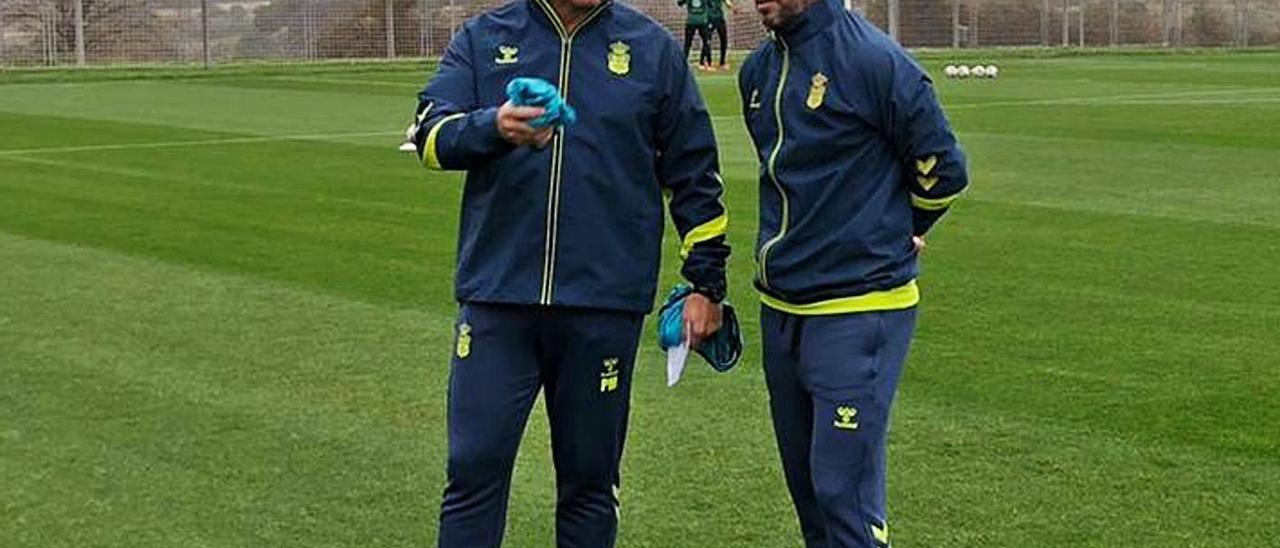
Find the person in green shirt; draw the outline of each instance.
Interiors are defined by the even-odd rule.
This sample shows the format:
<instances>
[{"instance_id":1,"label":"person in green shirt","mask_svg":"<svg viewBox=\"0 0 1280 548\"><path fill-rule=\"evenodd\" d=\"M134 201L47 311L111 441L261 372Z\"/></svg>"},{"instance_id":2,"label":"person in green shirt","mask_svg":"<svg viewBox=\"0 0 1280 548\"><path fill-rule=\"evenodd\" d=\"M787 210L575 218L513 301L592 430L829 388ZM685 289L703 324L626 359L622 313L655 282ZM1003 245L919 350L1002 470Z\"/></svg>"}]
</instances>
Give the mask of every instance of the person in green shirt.
<instances>
[{"instance_id":1,"label":"person in green shirt","mask_svg":"<svg viewBox=\"0 0 1280 548\"><path fill-rule=\"evenodd\" d=\"M732 10L734 4L729 0L708 0L708 25L709 31L714 31L718 38L719 42L719 63L718 70L729 70L726 60L728 45L728 37L725 13L726 8ZM710 63L710 57L708 54L708 63Z\"/></svg>"},{"instance_id":2,"label":"person in green shirt","mask_svg":"<svg viewBox=\"0 0 1280 548\"><path fill-rule=\"evenodd\" d=\"M684 7L687 13L684 41L684 49L686 59L692 46L695 33L701 38L702 42L698 66L700 70L710 70L712 62L712 54L710 45L709 26L709 3L716 2L722 0L677 0L677 5Z\"/></svg>"}]
</instances>

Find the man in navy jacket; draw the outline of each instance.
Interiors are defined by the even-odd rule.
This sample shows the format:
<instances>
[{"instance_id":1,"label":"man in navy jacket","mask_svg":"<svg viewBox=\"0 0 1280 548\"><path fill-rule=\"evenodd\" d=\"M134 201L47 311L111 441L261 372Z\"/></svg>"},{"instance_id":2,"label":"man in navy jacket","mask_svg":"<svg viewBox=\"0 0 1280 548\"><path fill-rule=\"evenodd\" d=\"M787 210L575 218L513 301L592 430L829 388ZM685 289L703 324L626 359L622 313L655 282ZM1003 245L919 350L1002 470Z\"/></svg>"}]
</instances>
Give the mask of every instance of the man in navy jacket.
<instances>
[{"instance_id":1,"label":"man in navy jacket","mask_svg":"<svg viewBox=\"0 0 1280 548\"><path fill-rule=\"evenodd\" d=\"M449 388L449 457L439 536L441 548L487 548L501 545L513 464L526 420L539 389L545 390L558 488L556 523L558 547L613 547L618 515L619 466L626 430L632 369L643 319L654 301L664 225L664 197L679 236L684 276L697 290L686 302L686 322L694 345L718 329L725 282L727 212L720 200L723 191L711 122L678 44L660 25L632 8L607 0L518 0L468 21L450 44L439 69L420 96L414 141L427 168L465 171L455 296L461 304ZM553 83L578 114L576 125L536 130L529 123L542 109L514 106L505 99L506 84L516 77L535 77Z\"/></svg>"},{"instance_id":2,"label":"man in navy jacket","mask_svg":"<svg viewBox=\"0 0 1280 548\"><path fill-rule=\"evenodd\" d=\"M835 0L756 0L757 10L773 34L744 64L739 77L744 116L760 159L760 221L755 285L761 294L763 353L773 421L788 485L808 548L884 547L890 543L885 498L886 441L890 409L915 324L917 258L925 235L967 186L966 162L924 72L899 46L859 16L849 13Z\"/></svg>"}]
</instances>

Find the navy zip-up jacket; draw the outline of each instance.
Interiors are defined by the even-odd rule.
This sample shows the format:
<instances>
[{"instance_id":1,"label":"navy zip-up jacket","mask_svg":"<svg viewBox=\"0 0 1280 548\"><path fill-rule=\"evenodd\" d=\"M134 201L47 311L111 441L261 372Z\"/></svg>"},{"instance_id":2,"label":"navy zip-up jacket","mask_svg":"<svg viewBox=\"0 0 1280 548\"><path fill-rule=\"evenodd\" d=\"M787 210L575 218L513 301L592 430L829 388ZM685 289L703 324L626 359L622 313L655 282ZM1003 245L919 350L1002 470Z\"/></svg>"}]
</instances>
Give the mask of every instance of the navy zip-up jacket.
<instances>
[{"instance_id":1,"label":"navy zip-up jacket","mask_svg":"<svg viewBox=\"0 0 1280 548\"><path fill-rule=\"evenodd\" d=\"M965 160L924 71L891 39L856 14L849 13L833 0L818 0L785 29L777 32L744 62L739 81L745 119L760 159L760 222L755 283L766 306L795 314L830 314L907 308L918 303L917 264L911 236L923 236L968 185Z\"/></svg>"},{"instance_id":2,"label":"navy zip-up jacket","mask_svg":"<svg viewBox=\"0 0 1280 548\"><path fill-rule=\"evenodd\" d=\"M696 286L724 291L727 215L721 201L723 191L711 121L679 45L658 23L631 8L606 0L567 31L547 0L517 0L468 21L449 46L437 73L419 96L417 146L428 169L467 170L461 217L455 294L459 301L581 307L646 312L653 307L664 228L664 194L681 241L682 275ZM508 82L517 77L538 77L554 83L578 113L578 123L559 131L545 149L513 146L500 137L494 121Z\"/></svg>"}]
</instances>

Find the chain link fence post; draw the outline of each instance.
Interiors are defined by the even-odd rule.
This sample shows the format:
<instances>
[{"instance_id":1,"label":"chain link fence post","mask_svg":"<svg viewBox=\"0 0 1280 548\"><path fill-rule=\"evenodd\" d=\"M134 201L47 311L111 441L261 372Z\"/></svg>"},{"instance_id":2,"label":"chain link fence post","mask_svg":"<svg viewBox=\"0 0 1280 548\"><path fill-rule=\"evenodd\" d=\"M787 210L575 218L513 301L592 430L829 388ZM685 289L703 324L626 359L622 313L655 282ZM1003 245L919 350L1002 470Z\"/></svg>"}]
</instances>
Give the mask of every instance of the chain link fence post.
<instances>
[{"instance_id":1,"label":"chain link fence post","mask_svg":"<svg viewBox=\"0 0 1280 548\"><path fill-rule=\"evenodd\" d=\"M1117 47L1119 40L1119 0L1111 0L1110 5L1109 19L1108 42L1111 47Z\"/></svg>"},{"instance_id":2,"label":"chain link fence post","mask_svg":"<svg viewBox=\"0 0 1280 548\"><path fill-rule=\"evenodd\" d=\"M888 0L888 33L895 42L901 42L899 16L900 18L900 5L899 0Z\"/></svg>"},{"instance_id":3,"label":"chain link fence post","mask_svg":"<svg viewBox=\"0 0 1280 548\"><path fill-rule=\"evenodd\" d=\"M960 13L961 9L960 0L952 0L951 5L951 38L952 48L958 49L960 46Z\"/></svg>"},{"instance_id":4,"label":"chain link fence post","mask_svg":"<svg viewBox=\"0 0 1280 548\"><path fill-rule=\"evenodd\" d=\"M74 43L76 58L76 66L81 68L85 66L86 62L85 49L84 24L84 11L83 0L74 0L73 12L74 38Z\"/></svg>"},{"instance_id":5,"label":"chain link fence post","mask_svg":"<svg viewBox=\"0 0 1280 548\"><path fill-rule=\"evenodd\" d=\"M424 27L426 28L426 55L431 56L436 55L435 44L437 41L435 35L436 31L434 21L438 18L432 16L432 6L435 0L421 0L423 4Z\"/></svg>"},{"instance_id":6,"label":"chain link fence post","mask_svg":"<svg viewBox=\"0 0 1280 548\"><path fill-rule=\"evenodd\" d=\"M450 37L457 35L459 22L456 17L458 12L455 0L449 0L448 10L449 14L449 27Z\"/></svg>"},{"instance_id":7,"label":"chain link fence post","mask_svg":"<svg viewBox=\"0 0 1280 548\"><path fill-rule=\"evenodd\" d=\"M1244 46L1248 32L1247 8L1248 4L1246 0L1235 0L1235 36L1233 42L1235 46Z\"/></svg>"},{"instance_id":8,"label":"chain link fence post","mask_svg":"<svg viewBox=\"0 0 1280 548\"><path fill-rule=\"evenodd\" d=\"M1078 5L1079 12L1078 15L1078 46L1083 49L1086 45L1085 40L1086 12L1087 0L1079 0Z\"/></svg>"},{"instance_id":9,"label":"chain link fence post","mask_svg":"<svg viewBox=\"0 0 1280 548\"><path fill-rule=\"evenodd\" d=\"M417 48L417 56L424 57L427 55L427 47L430 32L427 26L427 21L425 7L425 0L415 0L415 8L413 11L417 18L418 27Z\"/></svg>"},{"instance_id":10,"label":"chain link fence post","mask_svg":"<svg viewBox=\"0 0 1280 548\"><path fill-rule=\"evenodd\" d=\"M386 57L389 59L394 59L396 55L395 44L395 35L394 28L395 24L394 7L394 0L384 0L385 10L385 19Z\"/></svg>"},{"instance_id":11,"label":"chain link fence post","mask_svg":"<svg viewBox=\"0 0 1280 548\"><path fill-rule=\"evenodd\" d=\"M1050 23L1051 7L1050 0L1041 0L1040 19L1040 44L1043 46L1050 46Z\"/></svg>"},{"instance_id":12,"label":"chain link fence post","mask_svg":"<svg viewBox=\"0 0 1280 548\"><path fill-rule=\"evenodd\" d=\"M1182 0L1175 0L1175 12L1176 16L1175 35L1175 45L1180 48L1184 46L1184 32L1185 28L1184 19L1184 12L1185 2Z\"/></svg>"},{"instance_id":13,"label":"chain link fence post","mask_svg":"<svg viewBox=\"0 0 1280 548\"><path fill-rule=\"evenodd\" d=\"M56 6L50 3L42 3L40 12L41 16L42 60L46 66L54 66L57 62L57 54L56 23L58 16Z\"/></svg>"},{"instance_id":14,"label":"chain link fence post","mask_svg":"<svg viewBox=\"0 0 1280 548\"><path fill-rule=\"evenodd\" d=\"M201 0L200 9L201 38L202 44L202 65L205 70L209 70L211 63L211 57L209 36L208 0Z\"/></svg>"}]
</instances>

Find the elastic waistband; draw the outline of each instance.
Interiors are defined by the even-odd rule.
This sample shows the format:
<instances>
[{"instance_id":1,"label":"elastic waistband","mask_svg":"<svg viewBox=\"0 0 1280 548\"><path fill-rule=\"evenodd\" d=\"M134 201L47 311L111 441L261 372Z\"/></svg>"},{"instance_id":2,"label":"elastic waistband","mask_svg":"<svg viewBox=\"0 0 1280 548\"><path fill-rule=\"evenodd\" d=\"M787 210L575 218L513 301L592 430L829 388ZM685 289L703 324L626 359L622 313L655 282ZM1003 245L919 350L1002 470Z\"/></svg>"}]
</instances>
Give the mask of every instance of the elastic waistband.
<instances>
[{"instance_id":1,"label":"elastic waistband","mask_svg":"<svg viewBox=\"0 0 1280 548\"><path fill-rule=\"evenodd\" d=\"M799 315L828 315L905 309L918 305L920 298L920 291L914 279L901 286L891 289L803 304L792 304L762 293L760 295L761 303L768 307L783 312Z\"/></svg>"}]
</instances>

